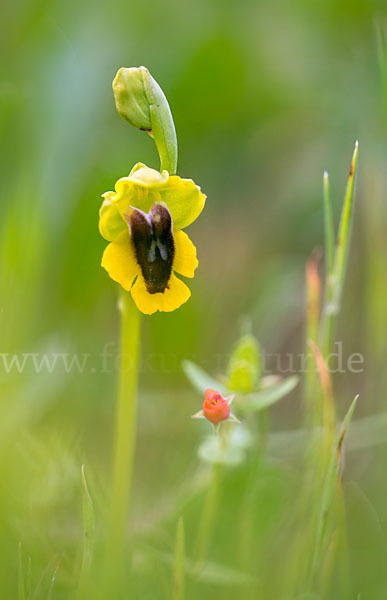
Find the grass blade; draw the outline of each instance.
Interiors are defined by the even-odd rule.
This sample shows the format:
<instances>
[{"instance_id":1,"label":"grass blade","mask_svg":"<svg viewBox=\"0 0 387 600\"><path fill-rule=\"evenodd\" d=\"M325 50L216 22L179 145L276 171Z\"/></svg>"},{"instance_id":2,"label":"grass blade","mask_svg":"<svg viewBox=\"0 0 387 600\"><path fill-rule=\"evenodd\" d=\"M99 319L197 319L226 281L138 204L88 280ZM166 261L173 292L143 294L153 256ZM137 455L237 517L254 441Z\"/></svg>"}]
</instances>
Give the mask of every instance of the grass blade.
<instances>
[{"instance_id":1,"label":"grass blade","mask_svg":"<svg viewBox=\"0 0 387 600\"><path fill-rule=\"evenodd\" d=\"M354 188L358 155L358 142L356 142L352 158L351 164L341 216L334 258L332 269L329 273L326 283L326 290L323 319L321 325L321 333L320 338L323 355L327 356L331 350L334 337L335 319L340 310L341 299L343 290L346 267L348 260L350 244L350 236L353 218Z\"/></svg>"},{"instance_id":2,"label":"grass blade","mask_svg":"<svg viewBox=\"0 0 387 600\"><path fill-rule=\"evenodd\" d=\"M185 549L184 528L183 519L181 516L178 521L176 538L174 560L173 588L172 595L173 600L184 600L184 580L185 558Z\"/></svg>"},{"instance_id":3,"label":"grass blade","mask_svg":"<svg viewBox=\"0 0 387 600\"><path fill-rule=\"evenodd\" d=\"M327 470L321 497L317 520L315 543L313 544L314 550L311 573L312 581L315 579L324 548L325 536L331 507L336 487L337 479L339 475L342 449L344 440L348 430L358 398L357 395L352 402L346 414L340 429L336 443L333 448Z\"/></svg>"},{"instance_id":4,"label":"grass blade","mask_svg":"<svg viewBox=\"0 0 387 600\"><path fill-rule=\"evenodd\" d=\"M26 583L25 587L26 593L26 600L31 600L32 596L32 560L30 555L28 558L28 562L26 578Z\"/></svg>"},{"instance_id":5,"label":"grass blade","mask_svg":"<svg viewBox=\"0 0 387 600\"><path fill-rule=\"evenodd\" d=\"M82 475L83 497L83 517L84 537L83 560L83 570L88 573L90 569L91 565L94 544L95 526L95 517L93 503L88 488L85 473L85 468L82 464L81 471Z\"/></svg>"},{"instance_id":6,"label":"grass blade","mask_svg":"<svg viewBox=\"0 0 387 600\"><path fill-rule=\"evenodd\" d=\"M52 574L50 582L48 591L47 600L52 600L54 587L55 584L57 579L57 575L59 567L59 561L58 561L55 567L53 574Z\"/></svg>"},{"instance_id":7,"label":"grass blade","mask_svg":"<svg viewBox=\"0 0 387 600\"><path fill-rule=\"evenodd\" d=\"M25 590L25 581L23 563L22 550L22 546L20 542L19 544L18 557L18 600L24 600L26 599Z\"/></svg>"},{"instance_id":8,"label":"grass blade","mask_svg":"<svg viewBox=\"0 0 387 600\"><path fill-rule=\"evenodd\" d=\"M387 35L384 29L380 24L376 24L377 47L378 53L378 59L381 78L382 87L384 104L387 111Z\"/></svg>"},{"instance_id":9,"label":"grass blade","mask_svg":"<svg viewBox=\"0 0 387 600\"><path fill-rule=\"evenodd\" d=\"M82 509L83 515L83 547L82 560L78 592L78 598L82 598L86 587L90 572L92 561L94 544L95 530L95 517L93 503L88 488L85 473L84 465L82 465L81 472L83 491Z\"/></svg>"},{"instance_id":10,"label":"grass blade","mask_svg":"<svg viewBox=\"0 0 387 600\"><path fill-rule=\"evenodd\" d=\"M314 252L307 262L305 275L306 277L306 341L311 340L316 343L318 341L320 318L321 302L321 281L318 268L319 264L319 258ZM305 421L307 427L316 426L321 424L321 396L318 389L318 383L315 371L315 362L312 355L306 350L304 368L305 372L304 385Z\"/></svg>"},{"instance_id":11,"label":"grass blade","mask_svg":"<svg viewBox=\"0 0 387 600\"><path fill-rule=\"evenodd\" d=\"M354 190L354 185L357 165L358 151L358 142L356 142L351 164L344 202L341 217L335 255L334 269L335 285L335 291L334 304L336 312L339 312L342 291L344 282L345 271L349 253L351 225L352 226Z\"/></svg>"},{"instance_id":12,"label":"grass blade","mask_svg":"<svg viewBox=\"0 0 387 600\"><path fill-rule=\"evenodd\" d=\"M306 290L307 312L307 322L306 326L307 338L312 340L317 343L318 331L320 314L321 296L321 282L318 267L320 258L313 253L309 259L306 266Z\"/></svg>"},{"instance_id":13,"label":"grass blade","mask_svg":"<svg viewBox=\"0 0 387 600\"><path fill-rule=\"evenodd\" d=\"M334 399L331 378L327 365L319 349L312 339L308 343L313 353L317 367L321 386L323 401L322 411L323 417L323 433L328 435L329 437L334 434L336 426Z\"/></svg>"},{"instance_id":14,"label":"grass blade","mask_svg":"<svg viewBox=\"0 0 387 600\"><path fill-rule=\"evenodd\" d=\"M337 451L340 455L342 448L343 442L348 430L350 422L351 422L352 418L359 396L357 395L352 402L346 414L342 423L338 440L337 447Z\"/></svg>"},{"instance_id":15,"label":"grass blade","mask_svg":"<svg viewBox=\"0 0 387 600\"><path fill-rule=\"evenodd\" d=\"M323 187L324 209L325 235L325 247L326 269L327 278L333 273L334 259L334 229L330 193L329 178L328 174L325 170L323 178Z\"/></svg>"}]
</instances>

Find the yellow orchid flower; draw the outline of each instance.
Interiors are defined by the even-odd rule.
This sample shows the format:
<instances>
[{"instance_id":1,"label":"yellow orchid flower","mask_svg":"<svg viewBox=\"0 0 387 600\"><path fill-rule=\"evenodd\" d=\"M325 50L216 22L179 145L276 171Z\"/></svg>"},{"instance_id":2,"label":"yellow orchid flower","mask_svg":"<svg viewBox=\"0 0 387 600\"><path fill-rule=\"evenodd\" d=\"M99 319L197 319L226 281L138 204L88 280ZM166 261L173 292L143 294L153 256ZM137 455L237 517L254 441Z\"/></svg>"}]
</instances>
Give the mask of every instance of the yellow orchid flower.
<instances>
[{"instance_id":1,"label":"yellow orchid flower","mask_svg":"<svg viewBox=\"0 0 387 600\"><path fill-rule=\"evenodd\" d=\"M192 223L200 214L204 206L206 197L192 180L169 175L167 171L158 172L138 162L133 168L128 177L123 177L116 182L115 191L105 193L100 212L99 229L102 236L110 242L104 251L101 263L111 278L132 294L132 298L140 311L146 314L152 314L158 310L168 312L175 310L188 300L191 294L187 286L175 273L192 278L198 265L195 247L183 229Z\"/></svg>"}]
</instances>

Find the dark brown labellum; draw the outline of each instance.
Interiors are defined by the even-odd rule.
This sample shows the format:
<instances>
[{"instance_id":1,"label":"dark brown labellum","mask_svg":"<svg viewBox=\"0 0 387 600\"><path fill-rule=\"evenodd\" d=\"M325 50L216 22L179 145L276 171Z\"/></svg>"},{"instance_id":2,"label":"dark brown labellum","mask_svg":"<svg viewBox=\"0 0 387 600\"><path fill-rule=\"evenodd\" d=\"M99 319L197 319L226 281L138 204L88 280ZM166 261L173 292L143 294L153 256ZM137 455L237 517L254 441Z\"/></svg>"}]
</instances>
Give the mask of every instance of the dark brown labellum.
<instances>
[{"instance_id":1,"label":"dark brown labellum","mask_svg":"<svg viewBox=\"0 0 387 600\"><path fill-rule=\"evenodd\" d=\"M174 256L175 251L172 227L172 219L168 209L164 204L155 204L148 215L138 209L134 209L127 219L130 228L131 236L135 250L136 258L141 270L146 286L147 290L150 294L161 293L168 287L168 283L171 275Z\"/></svg>"}]
</instances>

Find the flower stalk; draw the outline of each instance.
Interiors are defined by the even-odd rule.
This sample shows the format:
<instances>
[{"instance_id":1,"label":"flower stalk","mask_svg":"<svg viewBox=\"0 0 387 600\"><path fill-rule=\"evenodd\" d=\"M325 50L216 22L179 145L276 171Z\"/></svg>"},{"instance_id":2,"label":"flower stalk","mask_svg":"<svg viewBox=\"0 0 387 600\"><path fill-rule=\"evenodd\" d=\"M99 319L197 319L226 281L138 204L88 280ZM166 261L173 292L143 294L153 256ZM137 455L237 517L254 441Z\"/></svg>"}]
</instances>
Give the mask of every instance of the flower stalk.
<instances>
[{"instance_id":1,"label":"flower stalk","mask_svg":"<svg viewBox=\"0 0 387 600\"><path fill-rule=\"evenodd\" d=\"M122 290L119 305L121 316L121 348L118 402L116 415L113 477L110 510L108 525L107 553L109 564L114 565L119 565L123 556L127 526L127 514L130 500L134 454L136 435L137 389L140 340L140 332L141 314L136 307L130 295Z\"/></svg>"}]
</instances>

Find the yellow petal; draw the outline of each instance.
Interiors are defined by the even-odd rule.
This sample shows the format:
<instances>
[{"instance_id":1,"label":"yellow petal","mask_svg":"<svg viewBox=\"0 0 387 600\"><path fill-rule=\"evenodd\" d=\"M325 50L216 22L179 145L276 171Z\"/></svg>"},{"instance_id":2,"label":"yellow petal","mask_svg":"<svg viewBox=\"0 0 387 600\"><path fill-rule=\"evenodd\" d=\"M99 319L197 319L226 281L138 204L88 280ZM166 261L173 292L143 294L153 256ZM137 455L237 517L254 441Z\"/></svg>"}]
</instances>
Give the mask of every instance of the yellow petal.
<instances>
[{"instance_id":1,"label":"yellow petal","mask_svg":"<svg viewBox=\"0 0 387 600\"><path fill-rule=\"evenodd\" d=\"M174 233L175 251L175 256L173 264L173 269L180 274L186 277L194 278L194 273L198 265L196 250L196 248L186 233L182 231L178 231Z\"/></svg>"},{"instance_id":2,"label":"yellow petal","mask_svg":"<svg viewBox=\"0 0 387 600\"><path fill-rule=\"evenodd\" d=\"M135 303L139 310L145 314L152 314L157 311L170 312L175 310L188 300L191 294L190 290L182 281L172 274L169 283L169 287L162 293L151 294L147 291L143 277L139 276L136 281L131 290L132 296Z\"/></svg>"},{"instance_id":3,"label":"yellow petal","mask_svg":"<svg viewBox=\"0 0 387 600\"><path fill-rule=\"evenodd\" d=\"M132 208L137 208L146 213L148 213L156 202L161 202L162 198L157 186L153 188L148 186L141 185L127 178L122 178L116 182L116 192L112 201L122 216L122 218L130 214Z\"/></svg>"},{"instance_id":4,"label":"yellow petal","mask_svg":"<svg viewBox=\"0 0 387 600\"><path fill-rule=\"evenodd\" d=\"M148 213L155 202L165 202L172 216L174 230L179 230L185 228L195 220L201 212L204 206L206 197L191 179L182 179L177 176L169 177L166 170L161 173L138 162L132 170L129 176L121 178L116 182L115 193L109 194L109 198L117 207L122 216L130 212L130 207L134 207Z\"/></svg>"},{"instance_id":5,"label":"yellow petal","mask_svg":"<svg viewBox=\"0 0 387 600\"><path fill-rule=\"evenodd\" d=\"M127 225L120 214L116 205L112 204L111 197L116 195L114 192L109 192L104 195L104 199L99 212L99 230L101 234L106 240L111 241L115 240L119 234L123 232L127 229Z\"/></svg>"},{"instance_id":6,"label":"yellow petal","mask_svg":"<svg viewBox=\"0 0 387 600\"><path fill-rule=\"evenodd\" d=\"M113 201L116 203L121 214L130 211L130 206L135 207L145 212L149 212L154 203L162 200L159 191L166 183L169 177L167 171L159 172L153 169L147 167L141 163L137 163L131 171L128 177L123 177L117 181L115 187L116 193Z\"/></svg>"},{"instance_id":7,"label":"yellow petal","mask_svg":"<svg viewBox=\"0 0 387 600\"><path fill-rule=\"evenodd\" d=\"M140 268L136 260L132 243L128 230L120 234L117 239L109 244L106 248L103 254L101 265L108 273L111 278L122 286L125 290L130 291L134 277L140 272Z\"/></svg>"},{"instance_id":8,"label":"yellow petal","mask_svg":"<svg viewBox=\"0 0 387 600\"><path fill-rule=\"evenodd\" d=\"M206 196L201 192L200 187L195 184L191 179L182 179L177 176L170 177L160 193L170 212L173 220L173 226L175 230L183 229L195 221L203 209L205 204Z\"/></svg>"},{"instance_id":9,"label":"yellow petal","mask_svg":"<svg viewBox=\"0 0 387 600\"><path fill-rule=\"evenodd\" d=\"M142 163L137 163L133 168L130 173L128 179L143 186L148 187L163 186L167 182L169 175L167 171L160 172L154 169L148 167Z\"/></svg>"}]
</instances>

